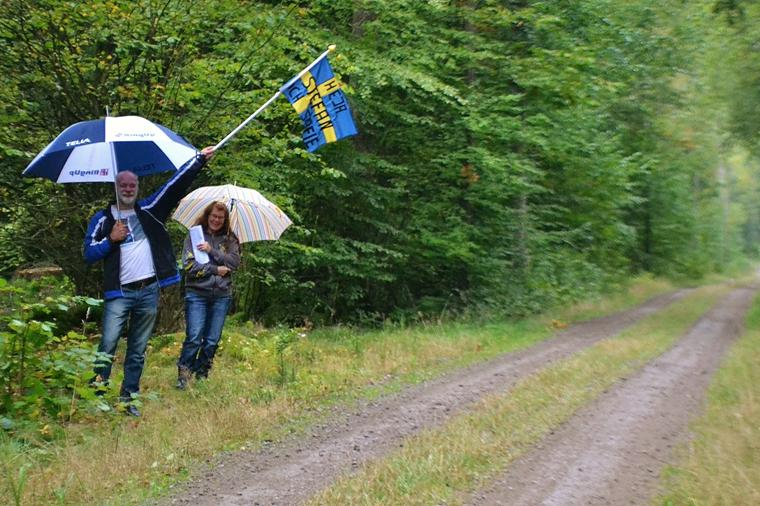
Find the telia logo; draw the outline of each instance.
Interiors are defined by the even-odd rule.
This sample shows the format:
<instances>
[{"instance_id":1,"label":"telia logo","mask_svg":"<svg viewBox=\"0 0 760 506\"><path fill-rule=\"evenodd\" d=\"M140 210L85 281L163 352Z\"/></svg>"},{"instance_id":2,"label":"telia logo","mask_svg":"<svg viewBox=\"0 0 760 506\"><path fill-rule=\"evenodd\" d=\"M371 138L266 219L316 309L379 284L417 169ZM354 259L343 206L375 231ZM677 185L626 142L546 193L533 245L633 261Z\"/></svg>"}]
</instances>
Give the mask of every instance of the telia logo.
<instances>
[{"instance_id":1,"label":"telia logo","mask_svg":"<svg viewBox=\"0 0 760 506\"><path fill-rule=\"evenodd\" d=\"M92 141L88 138L84 138L86 139L82 139L66 142L66 146L69 147L81 145L84 144L89 143Z\"/></svg>"}]
</instances>

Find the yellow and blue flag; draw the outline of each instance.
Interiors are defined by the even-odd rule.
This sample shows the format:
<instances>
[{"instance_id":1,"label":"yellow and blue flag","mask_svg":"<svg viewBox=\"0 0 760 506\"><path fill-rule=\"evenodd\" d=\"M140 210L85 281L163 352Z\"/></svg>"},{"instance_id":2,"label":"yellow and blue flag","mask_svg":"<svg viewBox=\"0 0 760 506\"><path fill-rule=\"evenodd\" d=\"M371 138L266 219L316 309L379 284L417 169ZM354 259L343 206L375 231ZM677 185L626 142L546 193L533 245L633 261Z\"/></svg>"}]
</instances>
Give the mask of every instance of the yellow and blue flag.
<instances>
[{"instance_id":1,"label":"yellow and blue flag","mask_svg":"<svg viewBox=\"0 0 760 506\"><path fill-rule=\"evenodd\" d=\"M354 122L347 98L340 88L340 84L335 77L326 56L299 78L294 78L280 89L300 116L304 125L303 138L309 152L313 152L323 145L358 133Z\"/></svg>"}]
</instances>

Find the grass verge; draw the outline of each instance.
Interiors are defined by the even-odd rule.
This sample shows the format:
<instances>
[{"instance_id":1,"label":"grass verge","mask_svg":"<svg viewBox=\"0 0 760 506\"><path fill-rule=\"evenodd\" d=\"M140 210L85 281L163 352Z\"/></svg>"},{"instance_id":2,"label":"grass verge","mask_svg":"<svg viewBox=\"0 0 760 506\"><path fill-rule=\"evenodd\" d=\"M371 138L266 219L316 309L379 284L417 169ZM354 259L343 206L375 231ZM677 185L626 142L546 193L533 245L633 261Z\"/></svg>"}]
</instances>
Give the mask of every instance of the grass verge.
<instances>
[{"instance_id":1,"label":"grass verge","mask_svg":"<svg viewBox=\"0 0 760 506\"><path fill-rule=\"evenodd\" d=\"M748 315L746 331L727 356L715 377L708 392L708 400L705 414L692 425L694 439L681 449L680 462L677 466L667 467L663 474L663 493L653 502L668 505L707 505L722 504L729 505L760 504L760 369L757 364L760 353L760 296L754 302Z\"/></svg>"},{"instance_id":2,"label":"grass verge","mask_svg":"<svg viewBox=\"0 0 760 506\"><path fill-rule=\"evenodd\" d=\"M143 419L134 419L111 413L92 415L36 440L22 442L0 435L0 456L3 462L0 504L140 504L147 498L165 494L176 481L186 478L220 451L252 448L300 430L329 413L330 405L376 396L498 354L524 348L550 336L556 328L570 322L631 307L652 296L672 288L668 283L642 277L623 295L558 312L514 322L479 322L418 325L412 328L364 332L346 328L318 330L309 334L293 329L262 330L248 324L228 325L216 366L209 381L194 384L188 392L176 392L172 387L176 378L175 362L183 336L165 336L152 342L144 375ZM121 382L117 371L114 384Z\"/></svg>"},{"instance_id":3,"label":"grass verge","mask_svg":"<svg viewBox=\"0 0 760 506\"><path fill-rule=\"evenodd\" d=\"M512 461L587 403L624 376L630 374L664 351L727 290L726 286L700 288L683 300L644 320L615 338L603 341L572 357L561 361L523 380L507 393L490 396L471 412L457 417L441 428L425 432L407 441L402 449L386 458L371 464L355 475L343 479L311 500L308 504L321 505L366 504L430 504L457 503L461 493L471 491L489 477L501 471Z\"/></svg>"}]
</instances>

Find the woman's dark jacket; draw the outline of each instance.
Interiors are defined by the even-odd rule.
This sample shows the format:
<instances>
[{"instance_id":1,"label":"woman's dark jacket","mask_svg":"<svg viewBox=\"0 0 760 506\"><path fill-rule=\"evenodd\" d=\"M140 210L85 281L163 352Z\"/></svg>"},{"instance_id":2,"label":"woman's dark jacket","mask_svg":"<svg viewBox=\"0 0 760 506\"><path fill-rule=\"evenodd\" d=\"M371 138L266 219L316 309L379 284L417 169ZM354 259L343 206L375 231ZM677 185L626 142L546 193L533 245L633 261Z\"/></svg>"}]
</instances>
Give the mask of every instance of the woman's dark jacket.
<instances>
[{"instance_id":1,"label":"woman's dark jacket","mask_svg":"<svg viewBox=\"0 0 760 506\"><path fill-rule=\"evenodd\" d=\"M187 291L192 292L208 297L216 297L230 295L232 273L240 266L240 249L239 242L234 233L221 233L214 235L204 228L204 239L213 249L208 253L209 262L205 264L198 263L194 256L190 234L186 237L183 249L183 264L185 271L185 286ZM225 276L218 275L218 266L226 266L232 271Z\"/></svg>"}]
</instances>

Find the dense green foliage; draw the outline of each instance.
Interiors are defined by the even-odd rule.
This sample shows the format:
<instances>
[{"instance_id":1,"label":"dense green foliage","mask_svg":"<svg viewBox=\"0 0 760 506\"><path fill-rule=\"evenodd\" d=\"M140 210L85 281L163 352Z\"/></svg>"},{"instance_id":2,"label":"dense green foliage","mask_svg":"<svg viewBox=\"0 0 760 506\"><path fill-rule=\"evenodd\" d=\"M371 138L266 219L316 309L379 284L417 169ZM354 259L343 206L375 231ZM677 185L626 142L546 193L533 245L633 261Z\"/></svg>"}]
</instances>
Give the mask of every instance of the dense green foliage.
<instances>
[{"instance_id":1,"label":"dense green foliage","mask_svg":"<svg viewBox=\"0 0 760 506\"><path fill-rule=\"evenodd\" d=\"M99 300L73 295L71 286L57 287L51 290L50 285L58 285L62 279L43 278L32 282L19 281L12 284L0 279L0 387L0 427L7 430L18 430L27 426L44 425L45 420L69 421L79 410L107 408L97 397L88 384L92 374L92 365L96 359L109 359L98 353L86 335L93 319L97 319L97 311L93 313L101 304Z\"/></svg>"},{"instance_id":2,"label":"dense green foliage","mask_svg":"<svg viewBox=\"0 0 760 506\"><path fill-rule=\"evenodd\" d=\"M464 309L522 315L601 288L642 270L674 276L698 276L723 269L756 249L759 228L757 146L756 22L760 9L748 2L456 0L316 0L311 2L106 0L83 2L5 0L0 15L0 195L0 271L8 273L28 263L51 262L61 265L84 295L99 292L98 269L87 269L78 254L87 217L111 196L112 189L97 185L62 186L18 177L33 155L70 123L111 113L143 115L179 131L199 147L218 141L331 42L339 46L331 61L350 98L361 135L308 154L300 143L298 118L284 99L278 101L221 151L197 184L235 183L256 188L279 204L296 224L275 244L246 244L243 269L237 276L237 310L261 321L317 322L402 320ZM142 185L144 191L159 183L157 178ZM183 229L174 226L178 246Z\"/></svg>"}]
</instances>

